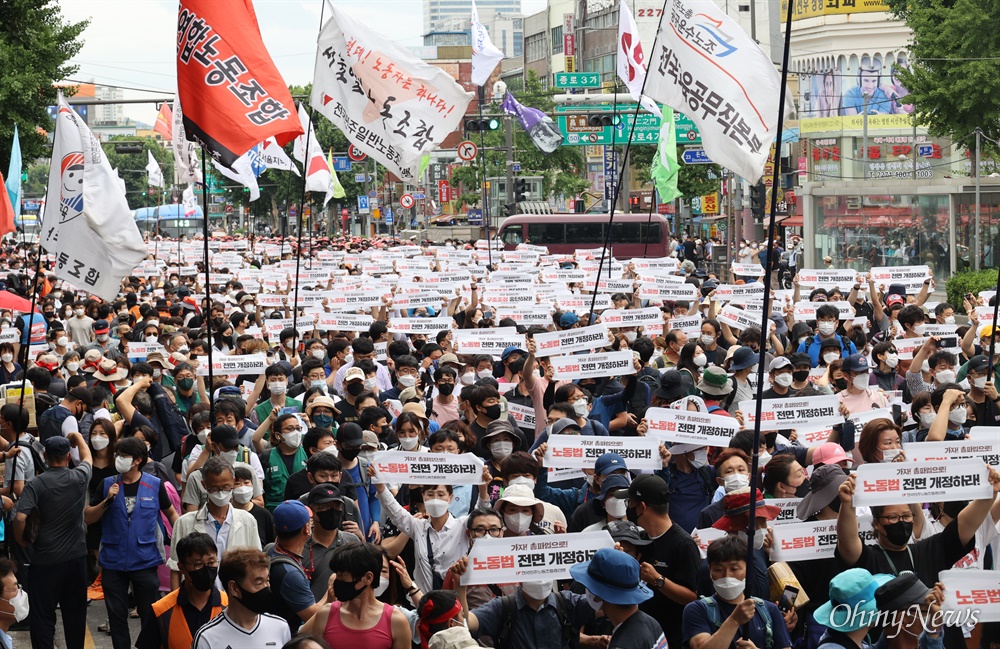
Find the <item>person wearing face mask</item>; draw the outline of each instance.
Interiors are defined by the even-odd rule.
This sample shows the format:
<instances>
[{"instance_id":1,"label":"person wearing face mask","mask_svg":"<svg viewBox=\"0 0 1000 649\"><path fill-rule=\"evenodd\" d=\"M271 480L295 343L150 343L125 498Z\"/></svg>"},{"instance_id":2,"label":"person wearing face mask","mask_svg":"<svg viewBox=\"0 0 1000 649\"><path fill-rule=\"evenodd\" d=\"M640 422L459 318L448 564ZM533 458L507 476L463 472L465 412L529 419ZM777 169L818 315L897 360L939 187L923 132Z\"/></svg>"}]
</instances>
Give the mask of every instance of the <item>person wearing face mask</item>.
<instances>
[{"instance_id":1,"label":"person wearing face mask","mask_svg":"<svg viewBox=\"0 0 1000 649\"><path fill-rule=\"evenodd\" d=\"M201 469L211 457L220 457L234 467L242 466L252 470L254 478L254 502L263 507L264 503L263 492L263 478L264 472L258 455L240 443L238 434L233 426L226 425L217 425L211 429L204 447L195 447L191 454L191 459L187 467L187 473L182 475L185 485L182 495L182 507L185 513L198 510L208 502L208 495L202 478Z\"/></svg>"},{"instance_id":2,"label":"person wearing face mask","mask_svg":"<svg viewBox=\"0 0 1000 649\"><path fill-rule=\"evenodd\" d=\"M766 505L761 491L755 490L755 510L754 535L751 540L755 555L753 573L747 576L751 594L757 597L769 598L769 583L767 569L769 562L767 553L770 549L771 535L768 523L776 519L781 510L776 506ZM711 526L716 529L746 539L749 520L748 515L751 494L750 487L745 487L729 493L723 499L723 516ZM710 577L710 573L702 571L702 591L711 592L711 585L706 582Z\"/></svg>"},{"instance_id":3,"label":"person wearing face mask","mask_svg":"<svg viewBox=\"0 0 1000 649\"><path fill-rule=\"evenodd\" d=\"M267 367L263 375L257 378L254 389L248 401L256 404L266 385L270 397L257 405L252 410L249 418L256 425L262 423L269 415L273 409L281 410L287 408L295 408L287 412L302 412L302 402L287 395L288 387L288 377L285 365L276 363Z\"/></svg>"},{"instance_id":4,"label":"person wearing face mask","mask_svg":"<svg viewBox=\"0 0 1000 649\"><path fill-rule=\"evenodd\" d=\"M141 630L135 645L137 649L189 649L192 645L194 633L203 626L220 615L228 603L228 596L216 587L219 564L219 550L209 534L196 532L176 539L172 553L184 578L180 586L153 604L151 615L143 620Z\"/></svg>"},{"instance_id":5,"label":"person wearing face mask","mask_svg":"<svg viewBox=\"0 0 1000 649\"><path fill-rule=\"evenodd\" d=\"M458 398L455 393L459 378L458 372L453 367L442 364L435 376L435 383L436 391L431 403L430 420L442 425L459 419Z\"/></svg>"},{"instance_id":6,"label":"person wearing face mask","mask_svg":"<svg viewBox=\"0 0 1000 649\"><path fill-rule=\"evenodd\" d=\"M264 548L264 552L270 557L270 585L274 594L266 610L279 616L287 622L293 633L321 609L328 600L325 594L318 601L313 595L306 566L310 562L305 550L312 528L312 515L308 507L299 500L282 502L274 511L274 519L277 536L275 543Z\"/></svg>"},{"instance_id":7,"label":"person wearing face mask","mask_svg":"<svg viewBox=\"0 0 1000 649\"><path fill-rule=\"evenodd\" d=\"M315 388L322 390L325 394L331 394L331 380L326 376L324 368L323 361L314 358L310 356L301 363L302 378L301 382L289 388L287 391L288 396L293 397L297 397L305 393L307 390Z\"/></svg>"},{"instance_id":8,"label":"person wearing face mask","mask_svg":"<svg viewBox=\"0 0 1000 649\"><path fill-rule=\"evenodd\" d=\"M20 377L23 368L19 363L15 361L15 351L12 343L6 342L0 344L0 385L9 383Z\"/></svg>"},{"instance_id":9,"label":"person wearing face mask","mask_svg":"<svg viewBox=\"0 0 1000 649\"><path fill-rule=\"evenodd\" d=\"M695 649L706 647L752 647L774 649L788 649L791 645L788 628L796 625L794 609L784 616L775 604L762 598L745 596L747 573L746 557L747 545L745 539L731 534L710 543L707 549L707 561L714 592L711 597L704 597L687 605L683 612L683 637L685 645Z\"/></svg>"},{"instance_id":10,"label":"person wearing face mask","mask_svg":"<svg viewBox=\"0 0 1000 649\"><path fill-rule=\"evenodd\" d=\"M13 649L13 640L8 634L12 626L27 619L30 610L27 592L22 589L17 580L18 564L3 557L0 561L0 647L7 649Z\"/></svg>"},{"instance_id":11,"label":"person wearing face mask","mask_svg":"<svg viewBox=\"0 0 1000 649\"><path fill-rule=\"evenodd\" d=\"M967 400L966 395L959 385L953 383L943 385L935 390L931 396L931 406L936 414L927 431L919 430L916 435L916 441L957 441L964 440L967 436L967 430L966 423L968 415Z\"/></svg>"},{"instance_id":12,"label":"person wearing face mask","mask_svg":"<svg viewBox=\"0 0 1000 649\"><path fill-rule=\"evenodd\" d=\"M846 389L838 393L840 403L846 411L852 414L888 407L888 400L884 393L877 388L870 387L870 380L869 366L865 357L859 354L853 354L843 360L842 371L847 383Z\"/></svg>"},{"instance_id":13,"label":"person wearing face mask","mask_svg":"<svg viewBox=\"0 0 1000 649\"><path fill-rule=\"evenodd\" d=\"M661 370L671 368L676 366L680 358L681 351L688 342L687 335L682 331L674 329L667 332L664 336L665 345L666 344L664 353L653 365Z\"/></svg>"},{"instance_id":14,"label":"person wearing face mask","mask_svg":"<svg viewBox=\"0 0 1000 649\"><path fill-rule=\"evenodd\" d=\"M346 371L343 383L343 399L340 404L337 420L341 426L349 422L356 422L358 418L357 402L357 398L366 392L366 388L365 384L366 378L365 373L361 367L352 367Z\"/></svg>"},{"instance_id":15,"label":"person wearing face mask","mask_svg":"<svg viewBox=\"0 0 1000 649\"><path fill-rule=\"evenodd\" d=\"M368 649L412 649L412 629L406 615L391 604L381 602L376 598L388 584L382 573L383 555L377 546L370 544L353 544L338 548L332 554L330 565L336 577L329 589L330 604L324 604L317 613L303 628L302 632L326 639L330 646L353 646Z\"/></svg>"},{"instance_id":16,"label":"person wearing face mask","mask_svg":"<svg viewBox=\"0 0 1000 649\"><path fill-rule=\"evenodd\" d=\"M364 432L358 424L346 423L338 432L336 443L342 467L342 472L349 476L350 480L356 487L356 500L358 505L362 532L367 539L377 542L381 540L380 520L382 513L381 499L377 497L377 491L369 476L370 464L359 458L364 442Z\"/></svg>"},{"instance_id":17,"label":"person wearing face mask","mask_svg":"<svg viewBox=\"0 0 1000 649\"><path fill-rule=\"evenodd\" d=\"M312 399L306 408L306 415L314 427L321 428L335 434L338 429L337 416L341 414L336 404L331 397L321 394Z\"/></svg>"},{"instance_id":18,"label":"person wearing face mask","mask_svg":"<svg viewBox=\"0 0 1000 649\"><path fill-rule=\"evenodd\" d=\"M368 429L375 433L377 437L389 436L387 431L383 431L383 425L390 431L394 428L399 450L410 452L424 452L428 449L423 444L426 439L424 427L421 420L416 413L404 411L397 417L393 426L387 425L387 416L382 416L376 421L371 423ZM365 413L372 410L372 415L378 414L377 409L366 409ZM362 417L363 423L368 423L365 417ZM417 407L423 407L419 403Z\"/></svg>"},{"instance_id":19,"label":"person wearing face mask","mask_svg":"<svg viewBox=\"0 0 1000 649\"><path fill-rule=\"evenodd\" d=\"M994 382L988 380L989 363L986 355L979 355L971 358L966 365L967 372L966 376L970 389L966 397L966 402L970 403L972 412L970 419L980 426L992 426L1000 423L1000 407L997 402L1000 398Z\"/></svg>"},{"instance_id":20,"label":"person wearing face mask","mask_svg":"<svg viewBox=\"0 0 1000 649\"><path fill-rule=\"evenodd\" d=\"M723 515L722 500L726 494L749 486L749 472L750 460L746 453L736 448L726 448L719 452L714 461L715 475L715 482L719 485L712 497L714 501L699 513L696 529L702 529L709 527Z\"/></svg>"},{"instance_id":21,"label":"person wearing face mask","mask_svg":"<svg viewBox=\"0 0 1000 649\"><path fill-rule=\"evenodd\" d=\"M710 504L712 495L717 485L712 466L707 464L707 448L694 444L675 444L670 446L665 467L655 473L665 480L671 490L670 512L673 523L690 534L694 530L699 513Z\"/></svg>"},{"instance_id":22,"label":"person wearing face mask","mask_svg":"<svg viewBox=\"0 0 1000 649\"><path fill-rule=\"evenodd\" d=\"M146 444L133 437L119 440L115 446L115 468L119 475L105 478L100 491L93 494L90 506L85 510L84 519L87 524L102 520L101 547L98 562L102 570L102 584L113 644L116 649L128 649L131 644L128 622L129 587L135 592L136 609L142 620L149 615L159 584L157 567L164 562L158 544L160 513L173 525L178 519L164 484L159 478L141 472L149 459ZM159 504L150 507L149 502Z\"/></svg>"},{"instance_id":23,"label":"person wearing face mask","mask_svg":"<svg viewBox=\"0 0 1000 649\"><path fill-rule=\"evenodd\" d=\"M796 352L809 354L813 367L820 366L821 346L824 340L836 340L840 349L840 355L844 357L858 353L854 343L836 333L839 321L839 310L834 305L824 304L816 309L817 333L807 341L800 344Z\"/></svg>"},{"instance_id":24,"label":"person wearing face mask","mask_svg":"<svg viewBox=\"0 0 1000 649\"><path fill-rule=\"evenodd\" d=\"M218 578L228 599L228 605L222 613L198 630L191 644L191 649L225 649L229 647L280 647L291 639L292 633L287 622L279 616L269 613L276 597L269 583L269 568L271 561L266 553L250 548L241 548L224 554L219 565Z\"/></svg>"},{"instance_id":25,"label":"person wearing face mask","mask_svg":"<svg viewBox=\"0 0 1000 649\"><path fill-rule=\"evenodd\" d=\"M598 521L584 528L582 532L599 531L606 528L608 524L614 521L621 521L625 520L627 505L627 489L630 481L627 476L613 474L607 476L602 483L601 492L597 498L602 504L605 517Z\"/></svg>"},{"instance_id":26,"label":"person wearing face mask","mask_svg":"<svg viewBox=\"0 0 1000 649\"><path fill-rule=\"evenodd\" d=\"M393 388L386 390L380 392L379 397L383 402L387 400L398 400L400 393L408 388L416 386L419 380L420 362L412 355L407 354L394 359L396 379L396 384Z\"/></svg>"},{"instance_id":27,"label":"person wearing face mask","mask_svg":"<svg viewBox=\"0 0 1000 649\"><path fill-rule=\"evenodd\" d=\"M320 601L328 591L330 578L334 573L330 566L332 556L338 547L351 543L358 543L362 540L356 535L341 528L345 512L345 500L338 486L333 484L320 484L313 487L307 495L308 506L313 516L312 532L303 551L303 564L310 577L311 590L316 601Z\"/></svg>"},{"instance_id":28,"label":"person wearing face mask","mask_svg":"<svg viewBox=\"0 0 1000 649\"><path fill-rule=\"evenodd\" d=\"M783 356L777 356L770 361L768 369L771 387L763 392L761 396L762 399L779 399L793 396L790 394L794 380L793 374L794 370L791 360L787 357Z\"/></svg>"},{"instance_id":29,"label":"person wearing face mask","mask_svg":"<svg viewBox=\"0 0 1000 649\"><path fill-rule=\"evenodd\" d=\"M871 371L874 381L872 385L886 391L901 389L906 379L900 376L897 370L899 363L898 353L893 341L886 341L877 344L873 347L871 357L875 364Z\"/></svg>"},{"instance_id":30,"label":"person wearing face mask","mask_svg":"<svg viewBox=\"0 0 1000 649\"><path fill-rule=\"evenodd\" d=\"M500 496L503 487L501 466L504 460L516 450L521 450L521 439L507 420L495 420L488 425L485 432L479 439L483 449L489 450L489 460L486 466L489 470L493 478L488 485L488 492L491 504L495 504Z\"/></svg>"},{"instance_id":31,"label":"person wearing face mask","mask_svg":"<svg viewBox=\"0 0 1000 649\"><path fill-rule=\"evenodd\" d=\"M800 498L806 495L809 489L809 481L805 470L793 455L783 453L775 456L766 466L762 487L767 498Z\"/></svg>"},{"instance_id":32,"label":"person wearing face mask","mask_svg":"<svg viewBox=\"0 0 1000 649\"><path fill-rule=\"evenodd\" d=\"M38 433L42 443L53 436L66 436L69 432L79 432L79 420L92 406L92 396L90 390L81 386L72 389L59 403L47 409L38 419Z\"/></svg>"},{"instance_id":33,"label":"person wearing face mask","mask_svg":"<svg viewBox=\"0 0 1000 649\"><path fill-rule=\"evenodd\" d=\"M539 525L544 515L544 504L533 495L533 491L529 486L522 484L514 484L506 487L502 496L496 502L495 508L502 517L504 522L504 537L538 536L546 533Z\"/></svg>"},{"instance_id":34,"label":"person wearing face mask","mask_svg":"<svg viewBox=\"0 0 1000 649\"><path fill-rule=\"evenodd\" d=\"M103 357L116 361L123 356L117 340L111 338L111 328L110 323L106 320L98 320L93 322L93 341L80 349L85 353L92 350L100 352Z\"/></svg>"},{"instance_id":35,"label":"person wearing face mask","mask_svg":"<svg viewBox=\"0 0 1000 649\"><path fill-rule=\"evenodd\" d=\"M264 488L265 488L265 506L272 511L284 500L285 486L289 476L305 468L307 457L306 452L302 445L302 437L305 433L302 422L296 414L289 413L281 414L276 407L268 417L268 421L273 421L271 440L272 447L266 457Z\"/></svg>"},{"instance_id":36,"label":"person wearing face mask","mask_svg":"<svg viewBox=\"0 0 1000 649\"><path fill-rule=\"evenodd\" d=\"M935 336L930 336L925 343L914 354L914 358L905 374L906 384L911 394L915 394L925 391L931 392L939 386L956 382L957 376L956 370L957 362L955 355L947 351L939 349L941 339ZM930 383L924 380L924 373L929 373Z\"/></svg>"},{"instance_id":37,"label":"person wearing face mask","mask_svg":"<svg viewBox=\"0 0 1000 649\"><path fill-rule=\"evenodd\" d=\"M72 341L79 347L82 348L87 346L94 342L95 338L94 325L95 321L86 315L84 305L80 304L74 308L73 315L66 323L66 328Z\"/></svg>"}]
</instances>

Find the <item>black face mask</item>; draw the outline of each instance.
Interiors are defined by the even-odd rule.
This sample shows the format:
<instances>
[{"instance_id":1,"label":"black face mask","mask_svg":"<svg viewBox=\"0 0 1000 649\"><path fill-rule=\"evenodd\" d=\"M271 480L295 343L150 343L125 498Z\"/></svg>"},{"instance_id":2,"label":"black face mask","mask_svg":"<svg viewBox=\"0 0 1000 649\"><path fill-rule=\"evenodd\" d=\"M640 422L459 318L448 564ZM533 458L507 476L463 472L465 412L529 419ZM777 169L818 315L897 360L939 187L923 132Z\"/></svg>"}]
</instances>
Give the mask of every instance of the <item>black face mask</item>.
<instances>
[{"instance_id":1,"label":"black face mask","mask_svg":"<svg viewBox=\"0 0 1000 649\"><path fill-rule=\"evenodd\" d=\"M259 591L252 593L244 590L238 599L242 605L253 613L260 614L274 610L273 607L273 595L270 587L265 587Z\"/></svg>"},{"instance_id":2,"label":"black face mask","mask_svg":"<svg viewBox=\"0 0 1000 649\"><path fill-rule=\"evenodd\" d=\"M827 506L836 513L839 513L841 502L839 495Z\"/></svg>"},{"instance_id":3,"label":"black face mask","mask_svg":"<svg viewBox=\"0 0 1000 649\"><path fill-rule=\"evenodd\" d=\"M798 370L793 372L793 381L801 383L808 380L809 370Z\"/></svg>"},{"instance_id":4,"label":"black face mask","mask_svg":"<svg viewBox=\"0 0 1000 649\"><path fill-rule=\"evenodd\" d=\"M777 432L772 432L768 433L764 433L765 443L767 448L773 448L775 445L777 436Z\"/></svg>"},{"instance_id":5,"label":"black face mask","mask_svg":"<svg viewBox=\"0 0 1000 649\"><path fill-rule=\"evenodd\" d=\"M341 602L348 602L360 595L363 590L357 590L356 586L360 579L360 578L352 582L348 582L337 579L334 582L333 588L336 599Z\"/></svg>"},{"instance_id":6,"label":"black face mask","mask_svg":"<svg viewBox=\"0 0 1000 649\"><path fill-rule=\"evenodd\" d=\"M317 514L318 521L320 525L324 530L331 531L338 529L343 519L343 510L330 509L325 511L319 512Z\"/></svg>"},{"instance_id":7,"label":"black face mask","mask_svg":"<svg viewBox=\"0 0 1000 649\"><path fill-rule=\"evenodd\" d=\"M381 427L380 438L381 436L382 440L388 439L392 432L392 428L389 424Z\"/></svg>"},{"instance_id":8,"label":"black face mask","mask_svg":"<svg viewBox=\"0 0 1000 649\"><path fill-rule=\"evenodd\" d=\"M834 379L834 383L838 390L838 391L842 391L847 389L847 380L842 378L840 379Z\"/></svg>"},{"instance_id":9,"label":"black face mask","mask_svg":"<svg viewBox=\"0 0 1000 649\"><path fill-rule=\"evenodd\" d=\"M218 566L210 566L206 565L197 570L188 572L188 577L193 588L198 591L203 592L211 590L214 584L218 574Z\"/></svg>"},{"instance_id":10,"label":"black face mask","mask_svg":"<svg viewBox=\"0 0 1000 649\"><path fill-rule=\"evenodd\" d=\"M800 498L804 497L810 493L810 484L807 478L800 486L796 488L795 497ZM839 496L838 499L839 502Z\"/></svg>"},{"instance_id":11,"label":"black face mask","mask_svg":"<svg viewBox=\"0 0 1000 649\"><path fill-rule=\"evenodd\" d=\"M340 453L340 457L350 462L356 459L360 453L360 449L341 449L339 453Z\"/></svg>"},{"instance_id":12,"label":"black face mask","mask_svg":"<svg viewBox=\"0 0 1000 649\"><path fill-rule=\"evenodd\" d=\"M455 384L449 383L438 384L438 391L440 395L445 396L450 396L453 392L455 388Z\"/></svg>"},{"instance_id":13,"label":"black face mask","mask_svg":"<svg viewBox=\"0 0 1000 649\"><path fill-rule=\"evenodd\" d=\"M887 540L894 545L899 546L905 546L908 542L912 534L913 526L912 522L899 521L890 525L883 525Z\"/></svg>"},{"instance_id":14,"label":"black face mask","mask_svg":"<svg viewBox=\"0 0 1000 649\"><path fill-rule=\"evenodd\" d=\"M626 509L626 516L627 520L628 520L634 524L638 525L638 520L639 516L635 508L630 507Z\"/></svg>"},{"instance_id":15,"label":"black face mask","mask_svg":"<svg viewBox=\"0 0 1000 649\"><path fill-rule=\"evenodd\" d=\"M495 404L485 408L485 416L491 420L495 420L499 419L501 412L501 408L499 404Z\"/></svg>"},{"instance_id":16,"label":"black face mask","mask_svg":"<svg viewBox=\"0 0 1000 649\"><path fill-rule=\"evenodd\" d=\"M364 392L365 388L363 383L353 382L344 387L346 392L352 396L356 397Z\"/></svg>"}]
</instances>

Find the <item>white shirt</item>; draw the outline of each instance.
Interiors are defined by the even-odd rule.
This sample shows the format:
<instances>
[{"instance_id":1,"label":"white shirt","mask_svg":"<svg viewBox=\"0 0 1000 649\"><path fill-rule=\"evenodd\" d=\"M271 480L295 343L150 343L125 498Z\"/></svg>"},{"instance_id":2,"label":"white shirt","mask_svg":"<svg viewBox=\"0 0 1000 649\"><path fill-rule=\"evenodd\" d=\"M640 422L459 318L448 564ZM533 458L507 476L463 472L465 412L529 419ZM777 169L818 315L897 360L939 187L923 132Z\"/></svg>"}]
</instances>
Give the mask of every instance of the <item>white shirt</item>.
<instances>
[{"instance_id":1,"label":"white shirt","mask_svg":"<svg viewBox=\"0 0 1000 649\"><path fill-rule=\"evenodd\" d=\"M984 559L985 549L1000 536L1000 521L994 521L992 514L988 514L975 533L975 542L973 550L955 563L952 569L984 570ZM927 538L944 530L944 526L936 520L930 519L929 515L925 512L926 521L924 533L920 539ZM996 564L996 557L993 563Z\"/></svg>"},{"instance_id":2,"label":"white shirt","mask_svg":"<svg viewBox=\"0 0 1000 649\"><path fill-rule=\"evenodd\" d=\"M5 460L5 486L10 486L15 481L21 480L26 481L31 480L35 475L34 461L28 446L35 439L28 433L23 433L17 440L27 445L20 446L21 450L16 457ZM16 444L9 444L6 451L16 447Z\"/></svg>"},{"instance_id":3,"label":"white shirt","mask_svg":"<svg viewBox=\"0 0 1000 649\"><path fill-rule=\"evenodd\" d=\"M228 616L227 610L199 629L194 637L192 645L195 649L223 649L241 647L272 647L278 649L291 639L291 633L288 624L283 618L267 613L259 614L256 626L251 630L247 630L233 622Z\"/></svg>"},{"instance_id":4,"label":"white shirt","mask_svg":"<svg viewBox=\"0 0 1000 649\"><path fill-rule=\"evenodd\" d=\"M194 532L204 532L215 540L218 550L218 556L222 556L226 550L244 547L261 550L261 546L256 519L247 511L241 510L230 505L225 521L217 532L214 518L208 513L207 504L198 510L186 513L179 517L173 528L173 539L180 539ZM167 561L167 566L173 571L178 571L177 559L173 554Z\"/></svg>"},{"instance_id":5,"label":"white shirt","mask_svg":"<svg viewBox=\"0 0 1000 649\"><path fill-rule=\"evenodd\" d=\"M187 482L188 476L188 467L198 459L204 447L200 444L196 444L187 458L182 463L182 482ZM250 450L248 463L254 471L259 480L263 481L265 477L264 472L258 454Z\"/></svg>"}]
</instances>

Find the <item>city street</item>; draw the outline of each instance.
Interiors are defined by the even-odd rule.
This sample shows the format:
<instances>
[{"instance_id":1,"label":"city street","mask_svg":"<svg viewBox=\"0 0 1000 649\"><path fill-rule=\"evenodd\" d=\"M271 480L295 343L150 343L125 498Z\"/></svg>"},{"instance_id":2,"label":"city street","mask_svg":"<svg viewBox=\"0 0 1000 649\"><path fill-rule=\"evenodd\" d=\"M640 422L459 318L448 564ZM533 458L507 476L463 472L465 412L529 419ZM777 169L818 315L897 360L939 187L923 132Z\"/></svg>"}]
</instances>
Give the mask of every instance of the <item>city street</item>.
<instances>
[{"instance_id":1,"label":"city street","mask_svg":"<svg viewBox=\"0 0 1000 649\"><path fill-rule=\"evenodd\" d=\"M112 645L111 635L98 630L98 626L104 623L107 618L105 606L103 600L90 602L88 613L88 630L84 645L85 649L111 649ZM13 647L26 649L31 646L30 634L27 628L22 631L11 631L10 635L13 643ZM60 649L65 649L66 645L62 631L61 616L57 610L57 618L55 640L55 648ZM138 636L140 629L140 620L130 618L129 623L131 640L133 645Z\"/></svg>"}]
</instances>

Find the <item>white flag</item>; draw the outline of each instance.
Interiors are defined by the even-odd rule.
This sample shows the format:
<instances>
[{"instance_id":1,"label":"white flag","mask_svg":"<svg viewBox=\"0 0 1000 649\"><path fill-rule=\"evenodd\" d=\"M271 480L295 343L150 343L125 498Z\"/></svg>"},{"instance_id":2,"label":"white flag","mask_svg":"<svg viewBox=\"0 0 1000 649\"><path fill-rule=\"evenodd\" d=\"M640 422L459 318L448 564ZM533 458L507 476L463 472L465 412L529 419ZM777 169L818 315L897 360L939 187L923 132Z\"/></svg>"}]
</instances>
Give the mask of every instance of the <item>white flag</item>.
<instances>
[{"instance_id":1,"label":"white flag","mask_svg":"<svg viewBox=\"0 0 1000 649\"><path fill-rule=\"evenodd\" d=\"M164 181L162 172L156 160L152 155L151 151L147 150L148 156L148 162L146 169L148 176L148 186L153 187L158 187L162 188Z\"/></svg>"},{"instance_id":2,"label":"white flag","mask_svg":"<svg viewBox=\"0 0 1000 649\"><path fill-rule=\"evenodd\" d=\"M299 117L305 134L298 136L294 142L293 151L293 156L302 163L306 172L306 191L325 192L324 206L334 197L334 187L331 169L318 142L308 114L304 106L299 104ZM308 155L306 155L306 141L308 137Z\"/></svg>"},{"instance_id":3,"label":"white flag","mask_svg":"<svg viewBox=\"0 0 1000 649\"><path fill-rule=\"evenodd\" d=\"M184 214L186 218L196 217L197 213L198 204L193 185L188 185L183 192L183 197L182 201L184 209Z\"/></svg>"},{"instance_id":4,"label":"white flag","mask_svg":"<svg viewBox=\"0 0 1000 649\"><path fill-rule=\"evenodd\" d=\"M56 276L109 302L117 296L122 281L147 256L147 250L120 185L97 139L60 94L58 104L46 204L42 224L42 246L56 257Z\"/></svg>"},{"instance_id":5,"label":"white flag","mask_svg":"<svg viewBox=\"0 0 1000 649\"><path fill-rule=\"evenodd\" d=\"M127 189L125 181L120 176L119 170L116 168L114 168L113 171L114 176L123 194L127 194Z\"/></svg>"},{"instance_id":6,"label":"white flag","mask_svg":"<svg viewBox=\"0 0 1000 649\"><path fill-rule=\"evenodd\" d=\"M291 160L284 151L282 147L278 145L273 137L263 141L259 155L259 159L266 168L291 171L300 176L298 168Z\"/></svg>"},{"instance_id":7,"label":"white flag","mask_svg":"<svg viewBox=\"0 0 1000 649\"><path fill-rule=\"evenodd\" d=\"M646 93L655 100L685 114L693 120L701 134L707 157L754 183L761 177L771 146L777 135L780 86L780 75L766 53L712 0L671 0L661 20L655 50L650 57Z\"/></svg>"},{"instance_id":8,"label":"white flag","mask_svg":"<svg viewBox=\"0 0 1000 649\"><path fill-rule=\"evenodd\" d=\"M444 139L458 128L473 97L443 70L420 60L401 47L379 35L381 31L351 17L342 8L328 4L331 17L321 31L310 103L346 135L348 142L374 158L404 182L417 183L421 157L440 146Z\"/></svg>"},{"instance_id":9,"label":"white flag","mask_svg":"<svg viewBox=\"0 0 1000 649\"><path fill-rule=\"evenodd\" d=\"M477 86L482 86L486 83L498 64L504 57L503 52L493 45L487 30L480 22L476 5L474 1L472 2L471 21L472 67L471 81Z\"/></svg>"},{"instance_id":10,"label":"white flag","mask_svg":"<svg viewBox=\"0 0 1000 649\"><path fill-rule=\"evenodd\" d=\"M172 145L175 162L175 176L178 183L202 182L200 165L197 155L197 148L195 144L187 139L183 121L183 116L179 96L177 95L173 103Z\"/></svg>"},{"instance_id":11,"label":"white flag","mask_svg":"<svg viewBox=\"0 0 1000 649\"><path fill-rule=\"evenodd\" d=\"M256 176L253 171L250 157L253 151L253 149L240 157L234 162L231 169L228 169L213 158L211 162L216 169L223 175L241 184L250 190L250 202L258 200L260 194Z\"/></svg>"},{"instance_id":12,"label":"white flag","mask_svg":"<svg viewBox=\"0 0 1000 649\"><path fill-rule=\"evenodd\" d=\"M632 97L638 102L649 112L656 115L662 119L662 113L659 107L648 97L642 94L643 87L646 75L646 58L636 24L625 0L621 0L618 42L617 65L618 76L629 90Z\"/></svg>"}]
</instances>

